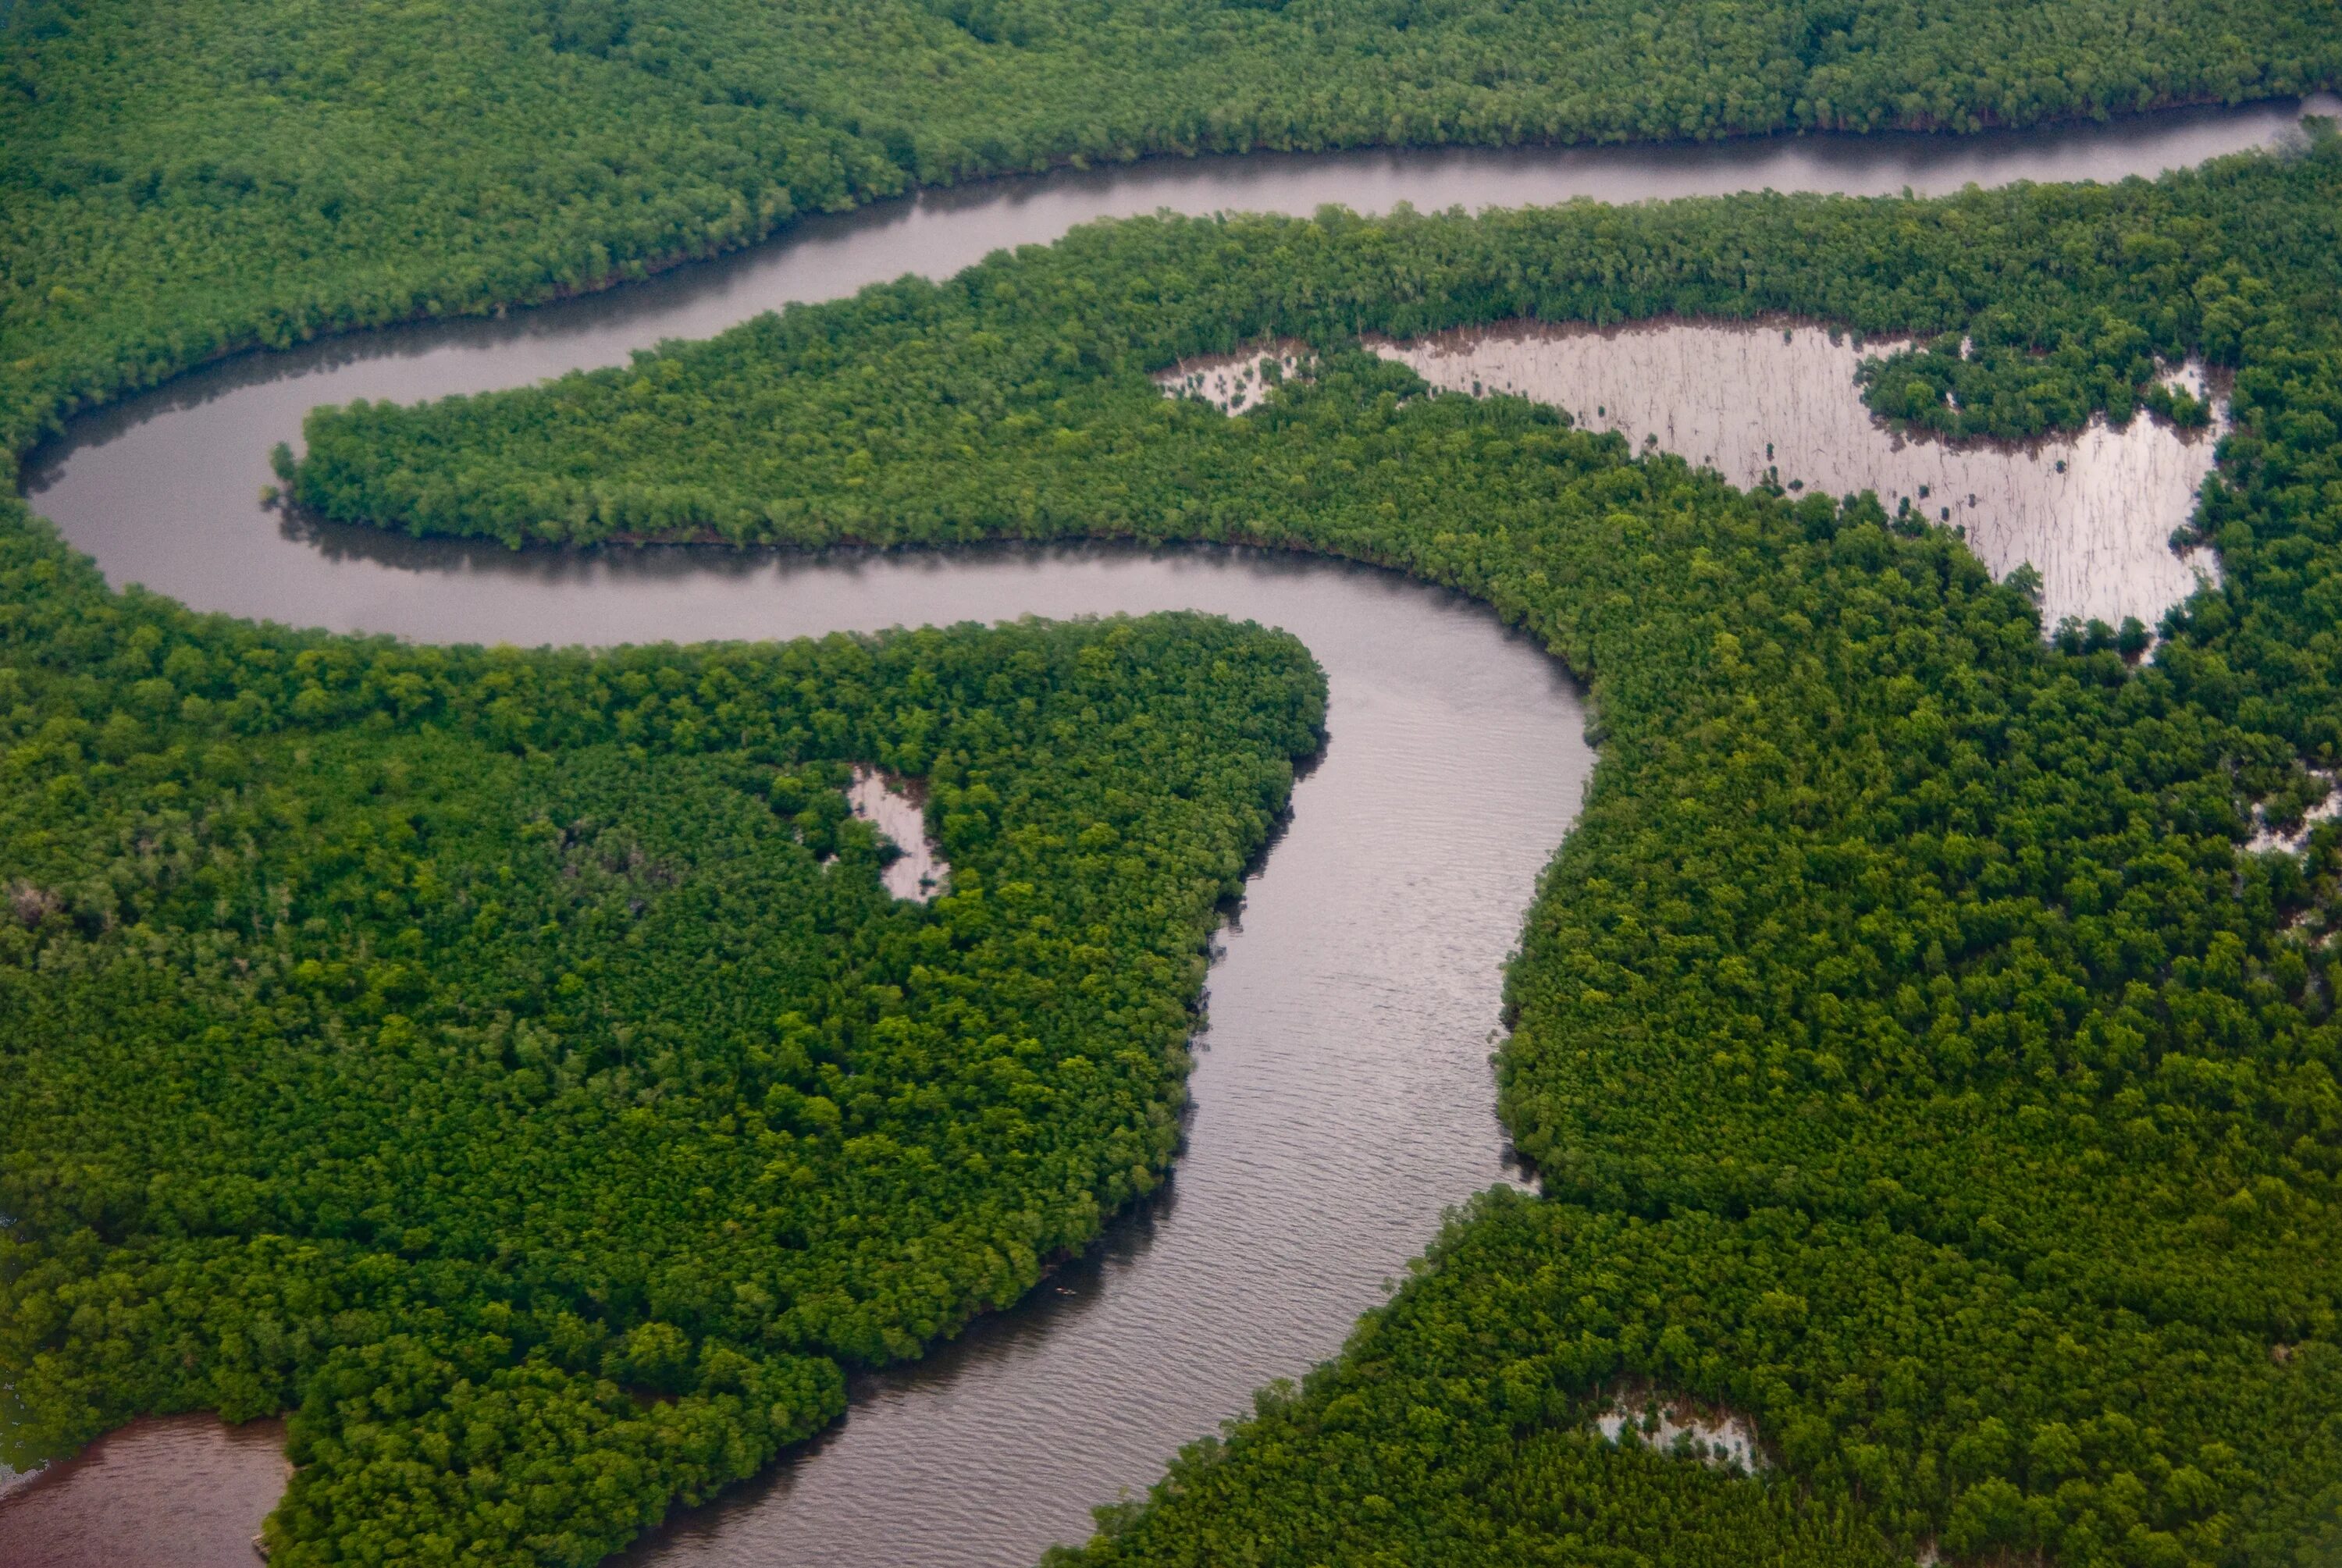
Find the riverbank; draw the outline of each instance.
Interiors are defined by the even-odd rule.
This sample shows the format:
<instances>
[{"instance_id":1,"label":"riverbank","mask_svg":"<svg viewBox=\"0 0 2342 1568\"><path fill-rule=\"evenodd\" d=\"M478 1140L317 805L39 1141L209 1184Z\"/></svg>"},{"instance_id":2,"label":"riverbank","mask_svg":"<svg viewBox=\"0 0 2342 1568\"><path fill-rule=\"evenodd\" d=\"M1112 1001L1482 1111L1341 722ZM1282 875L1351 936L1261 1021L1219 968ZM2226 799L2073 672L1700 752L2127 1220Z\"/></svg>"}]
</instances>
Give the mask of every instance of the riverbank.
<instances>
[{"instance_id":1,"label":"riverbank","mask_svg":"<svg viewBox=\"0 0 2342 1568\"><path fill-rule=\"evenodd\" d=\"M606 554L603 557L591 557L583 562L568 557L550 557L546 554L531 554L527 557L516 557L523 563L511 572L486 565L505 553L488 549L482 553L465 553L459 547L450 547L436 557L415 554L414 557L402 557L395 553L404 549L398 541L383 541L369 544L355 554L377 564L391 559L439 559L441 574L417 574L417 580L405 596L405 604L398 604L398 612L419 618L432 618L435 615L451 615L455 613L442 606L424 606L424 600L438 596L438 590L461 590L465 584L460 581L468 571L478 571L485 575L496 573L496 585L511 588L511 583L534 575L542 575L545 578L565 578L575 583L598 583L606 578L620 578L633 571L639 562L646 562L653 576L660 571L671 571L681 562L698 559L680 553L630 553L626 554ZM1496 569L1489 569L1489 564L1450 554L1436 554L1436 557L1410 557L1410 566L1437 575L1448 575L1506 605L1506 613L1531 618L1542 632L1549 636L1561 636L1566 634L1559 620L1553 620L1548 599L1536 598L1536 590L1550 586L1550 578L1545 583L1534 583L1527 574L1516 574L1512 566L1520 566L1521 562L1496 562ZM1914 572L1914 581L1887 584L1892 592L1925 592L1925 585L1934 585L1937 589L1962 594L1977 592L1977 586L1960 574L1957 554L1938 550L1932 555L1926 547L1911 544L1904 557L1895 557ZM1757 628L1762 635L1753 641L1743 641L1743 633L1753 629L1740 624L1740 632L1733 632L1733 643L1730 647L1720 644L1684 644L1684 646L1706 646L1716 649L1716 655L1724 658L1724 670L1727 676L1738 676L1742 679L1754 679L1746 669L1740 669L1735 662L1746 653L1753 653L1757 661L1768 656L1768 646L1781 643L1786 630L1794 630L1794 624L1778 619L1777 623L1766 623ZM1550 444L1550 431L1535 426L1533 423L1499 432L1459 423L1456 430L1476 439L1482 435L1493 435L1498 440L1534 440L1546 452L1573 452L1577 455L1568 461L1583 461L1596 466L1607 463L1606 458L1599 464L1593 454L1581 444ZM1848 516L1845 526L1850 534L1843 546L1847 555L1840 565L1851 574L1866 574L1878 566L1878 550L1902 550L1902 545L1892 545L1876 541L1864 529L1864 524ZM1669 641L1645 641L1637 636L1630 636L1630 627L1623 627L1619 624L1587 630L1584 627L1573 627L1566 633L1569 636L1607 634L1622 640L1618 651L1618 663L1626 663L1632 657L1666 657L1672 647L1676 654L1683 651ZM1997 635L2007 629L2007 624L2015 624L2025 618L2010 610L2008 605L1985 594L1979 600L1980 609L1964 603L1953 607L1958 614L1981 615L1991 624L1986 629ZM735 578L753 578L772 565L769 557L748 557L738 562L722 562L712 566L712 575L731 575ZM1798 525L1826 539L1840 522L1835 514L1826 517L1811 512L1800 514ZM1700 502L1700 505L1714 505L1727 514L1733 504L1731 498L1697 486L1681 490L1684 495ZM1576 1004L1593 1009L1608 1004L1615 994L1606 985L1587 985L1576 998ZM1750 730L1733 730L1733 737L1751 744L1762 742L1766 744L1775 744L1786 730L1766 730L1763 724ZM1730 513L1734 526L1747 524L1755 533L1732 537L1736 545L1747 545L1750 538L1773 538L1773 543L1781 543L1759 529L1759 522L1764 522L1764 527L1777 524L1777 520L1750 522L1739 513ZM1473 471L1473 482L1482 482L1491 475L1502 475L1512 471L1501 464L1500 454L1489 449L1482 454L1488 464ZM1909 604L1889 604L1897 615L1920 615L1920 623L1914 627L1907 627L1915 635L1925 629L1925 614L1928 613L1925 604L1916 612ZM1733 865L1724 839L1713 836L1708 849L1726 857L1711 867L1719 875ZM2105 659L2088 666L2091 681L2112 681L2120 677ZM1626 927L1618 927L1618 941L1626 944L1626 956L1618 961L1627 972L1627 978L1632 978L1632 966L1626 957L1632 957L1632 938L1626 934ZM1660 484L1679 484L1679 479L1661 464L1652 470ZM1571 562L1580 572L1605 566L1616 566L1616 559L1595 559L1595 562ZM1799 1073L1807 1069L1827 1077L1827 1064L1820 1060L1806 1063L1802 1060L1796 1064ZM1639 1114L1648 1108L1626 1104L1622 1101L1613 1108L1622 1116ZM1660 550L1646 550L1652 562L1658 562L1658 569L1666 569L1671 559L1670 554L1660 554ZM1761 615L1761 611L1749 607L1749 602L1745 602L1727 613L1736 615ZM1584 1170L1571 1170L1566 1162L1556 1166L1571 1180L1586 1181ZM1400 544L1406 541L1399 541L1391 545L1391 560L1406 556L1406 550L1400 550ZM1881 827L1881 843L1903 843L1895 834L1887 834ZM1766 587L1766 596L1772 609L1781 605L1773 597L1773 587ZM1821 803L1843 803L1837 794L1824 794ZM1727 714L1706 714L1716 724L1726 724ZM1627 524L1640 525L1633 514L1622 510L1618 514L1627 518ZM305 538L295 538L295 544L307 550L315 544ZM1992 657L2027 657L2019 653L1997 652ZM2008 679L2031 679L2020 664L2016 675ZM1798 561L1798 570L1813 565L1813 556ZM2061 800L2061 810L2072 810L2080 804ZM1640 800L1626 804L1638 811L1650 804ZM1617 501L1633 501L1626 493L1626 486L1621 481L1621 494ZM1652 537L1660 543L1667 543L1662 534L1656 534L1641 543L1651 543ZM1666 578L1666 585L1682 588L1682 584L1673 578ZM1741 1063L1731 1063L1718 1072L1734 1072ZM1816 801L1807 801L1797 810L1813 810ZM1698 888L1698 880L1693 880L1693 884L1686 889L1686 896ZM1791 714L1788 724L1803 724L1806 719ZM1739 1141L1726 1140L1726 1147L1743 1147ZM1579 1375L1575 1371L1562 1378L1562 1373L1554 1373L1564 1381ZM1830 1054L1842 1071L1846 1065L1843 1059ZM1818 1102L1817 1117L1829 1108ZM1666 517L1666 514L1655 509L1650 517ZM1633 554L1624 554L1617 559L1643 559ZM1419 501L1436 501L1436 496L1419 496ZM1776 1408L1776 1421L1785 1421L1785 1417ZM1617 590L1625 595L1627 589L1622 582ZM1679 801L1679 795L1667 795L1667 801ZM1759 1303L1767 1313L1777 1309ZM1686 514L1706 514L1695 508ZM1650 586L1637 583L1637 593ZM1814 629L1808 619L1808 626L1798 637ZM1586 897L1586 889L1578 886L1578 894ZM2008 674L2001 667L1996 667L1996 674ZM1618 541L1623 547L1636 541ZM1811 1193L1806 1193L1806 1198L1821 1201ZM1644 823L1656 834L1659 829ZM1656 688L1644 688L1645 696ZM1650 801L1660 801L1660 795L1653 794ZM1790 1309L1783 1306L1777 1310L1786 1313ZM1712 1193L1699 1193L1704 1198L1712 1198ZM1747 1070L1751 1075L1755 1065L1750 1064ZM1752 669L1761 669L1761 664L1752 664ZM1667 1064L1665 1058L1660 1058L1660 1064ZM1790 1069L1782 1064L1782 1073ZM1815 538L1811 543L1820 543L1820 538ZM431 547L419 547L419 550L431 550ZM1720 608L1716 614L1727 614ZM1450 548L1455 547L1455 541L1450 541ZM1709 978L1717 978L1704 971ZM2007 615L2002 615L2002 611L2010 611ZM1876 718L1876 714L1869 714L1869 718ZM1644 505L1649 505L1649 501L1644 501ZM505 559L515 559L505 554ZM1538 566L1538 571L1544 571L1544 566ZM2139 810L2147 810L2145 804Z\"/></svg>"}]
</instances>

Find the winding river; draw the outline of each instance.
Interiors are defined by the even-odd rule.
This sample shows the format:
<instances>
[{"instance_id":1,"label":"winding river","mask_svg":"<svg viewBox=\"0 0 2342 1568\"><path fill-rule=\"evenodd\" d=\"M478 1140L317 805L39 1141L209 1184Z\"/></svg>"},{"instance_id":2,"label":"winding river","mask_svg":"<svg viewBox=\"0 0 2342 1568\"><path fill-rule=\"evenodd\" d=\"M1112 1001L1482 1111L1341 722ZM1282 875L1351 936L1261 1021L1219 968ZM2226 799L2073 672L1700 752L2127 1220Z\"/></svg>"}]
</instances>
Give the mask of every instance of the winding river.
<instances>
[{"instance_id":1,"label":"winding river","mask_svg":"<svg viewBox=\"0 0 2342 1568\"><path fill-rule=\"evenodd\" d=\"M675 1517L628 1556L636 1563L1015 1565L1087 1532L1087 1509L1150 1482L1174 1450L1245 1409L1252 1389L1322 1360L1430 1236L1444 1208L1513 1173L1491 1103L1501 968L1539 870L1573 820L1593 763L1569 677L1536 647L1457 596L1355 565L1245 552L979 549L941 554L802 556L666 549L562 556L295 526L255 504L272 442L295 440L309 406L359 397L411 399L524 384L671 337L702 336L785 302L831 297L906 271L944 276L1002 245L1048 241L1082 220L1153 211L1435 208L1779 189L1932 193L1977 183L2146 175L2268 141L2292 126L2300 107L2287 103L1962 140L1807 138L1687 147L1384 153L1158 163L997 183L802 224L772 244L611 294L500 318L401 328L229 361L84 419L26 465L34 502L119 585L137 582L202 609L425 639L535 644L785 636L931 622L1194 607L1288 628L1328 671L1330 742L1216 946L1187 1142L1174 1181L1034 1295L915 1365L860 1381L846 1421L720 1503ZM283 1473L273 1443L186 1419L137 1424L0 1493L0 1564L251 1563L248 1539Z\"/></svg>"}]
</instances>

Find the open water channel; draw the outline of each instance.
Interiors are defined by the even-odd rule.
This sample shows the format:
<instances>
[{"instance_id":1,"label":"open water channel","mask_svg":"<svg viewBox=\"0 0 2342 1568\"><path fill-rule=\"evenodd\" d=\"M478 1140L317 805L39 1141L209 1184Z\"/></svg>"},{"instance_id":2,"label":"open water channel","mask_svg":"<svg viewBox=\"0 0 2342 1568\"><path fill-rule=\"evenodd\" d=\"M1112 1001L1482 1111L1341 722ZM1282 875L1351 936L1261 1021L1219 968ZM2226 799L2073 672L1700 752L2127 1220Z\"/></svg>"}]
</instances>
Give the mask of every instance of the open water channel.
<instances>
[{"instance_id":1,"label":"open water channel","mask_svg":"<svg viewBox=\"0 0 2342 1568\"><path fill-rule=\"evenodd\" d=\"M308 407L359 397L412 399L517 385L913 271L941 277L1003 245L1048 241L1086 219L1156 211L1479 206L1772 189L1934 193L1976 183L2148 175L2287 134L2302 106L2282 104L1975 138L1791 139L1693 147L1382 153L1158 163L987 185L802 224L765 246L606 295L492 320L402 327L229 361L85 418L28 465L29 494L116 585L136 582L205 610L429 640L536 644L788 636L896 624L1194 607L1284 627L1306 641L1329 674L1329 743L1216 946L1187 1142L1173 1181L1032 1296L913 1366L861 1379L846 1421L717 1503L674 1517L629 1554L635 1563L1004 1565L1086 1533L1088 1508L1150 1483L1175 1449L1245 1410L1255 1387L1321 1361L1431 1236L1445 1208L1513 1174L1491 1104L1502 964L1540 870L1575 818L1592 764L1576 692L1562 668L1484 609L1448 594L1350 564L1245 552L1099 548L809 557L676 548L558 555L291 525L255 503L273 442L295 441ZM251 1564L250 1540L285 1474L273 1433L190 1418L137 1423L31 1478L0 1477L0 1564Z\"/></svg>"}]
</instances>

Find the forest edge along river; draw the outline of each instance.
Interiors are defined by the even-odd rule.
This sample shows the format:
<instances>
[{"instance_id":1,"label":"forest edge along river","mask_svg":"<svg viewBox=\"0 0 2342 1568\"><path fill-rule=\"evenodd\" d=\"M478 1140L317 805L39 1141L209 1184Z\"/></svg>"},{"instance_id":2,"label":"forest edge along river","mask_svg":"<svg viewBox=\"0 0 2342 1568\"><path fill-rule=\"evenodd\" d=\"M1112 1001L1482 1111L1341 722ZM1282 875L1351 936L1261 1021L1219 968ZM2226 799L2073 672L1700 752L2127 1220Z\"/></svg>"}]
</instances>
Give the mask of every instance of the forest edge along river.
<instances>
[{"instance_id":1,"label":"forest edge along river","mask_svg":"<svg viewBox=\"0 0 2342 1568\"><path fill-rule=\"evenodd\" d=\"M362 397L408 400L525 384L910 272L944 276L1004 245L1047 241L1087 219L1156 211L1446 208L1773 189L1937 193L1971 183L2144 175L2267 142L2295 124L2299 106L2265 105L1969 139L1816 137L1685 146L1373 153L1162 162L977 185L804 224L760 247L609 293L504 317L398 327L230 360L81 419L26 465L32 499L118 586L135 582L205 610L432 640L539 644L786 636L934 622L1192 607L1257 620L1298 634L1328 671L1330 742L1216 948L1188 1137L1173 1182L1034 1293L919 1363L861 1381L847 1421L710 1507L676 1515L634 1551L634 1562L1014 1563L1086 1532L1088 1508L1149 1483L1174 1449L1243 1410L1252 1389L1321 1360L1432 1234L1442 1209L1508 1174L1488 1072L1503 961L1538 872L1573 819L1592 764L1576 694L1558 665L1481 605L1367 568L1239 551L972 549L936 554L796 556L670 548L565 556L291 523L255 503L272 443L295 441L309 407ZM269 1496L283 1470L275 1451L197 1419L149 1443L133 1428L0 1498L0 1563L246 1562L257 1513L203 1542L175 1496ZM154 1501L148 1536L90 1533L130 1487Z\"/></svg>"},{"instance_id":2,"label":"forest edge along river","mask_svg":"<svg viewBox=\"0 0 2342 1568\"><path fill-rule=\"evenodd\" d=\"M1192 607L1284 624L1308 644L1330 676L1329 743L1320 764L1296 784L1290 822L1247 882L1243 906L1216 943L1186 1147L1166 1188L1011 1312L985 1321L928 1358L866 1380L844 1424L709 1508L678 1516L639 1551L642 1562L1028 1562L1051 1542L1086 1533L1090 1505L1148 1483L1173 1449L1244 1408L1254 1388L1323 1357L1436 1228L1443 1207L1508 1175L1486 1058L1499 1014L1498 970L1543 862L1570 824L1592 763L1575 689L1556 664L1478 604L1385 572L1244 551L1166 554L1101 548L808 562L764 557L738 571L694 571L706 553L664 552L577 578L551 556L493 554L520 574L502 579L533 639L766 636L912 623ZM31 1541L105 1507L102 1493L73 1505L66 1474L11 1503L0 1561L123 1562L121 1554L32 1554ZM219 1562L250 1560L240 1535Z\"/></svg>"}]
</instances>

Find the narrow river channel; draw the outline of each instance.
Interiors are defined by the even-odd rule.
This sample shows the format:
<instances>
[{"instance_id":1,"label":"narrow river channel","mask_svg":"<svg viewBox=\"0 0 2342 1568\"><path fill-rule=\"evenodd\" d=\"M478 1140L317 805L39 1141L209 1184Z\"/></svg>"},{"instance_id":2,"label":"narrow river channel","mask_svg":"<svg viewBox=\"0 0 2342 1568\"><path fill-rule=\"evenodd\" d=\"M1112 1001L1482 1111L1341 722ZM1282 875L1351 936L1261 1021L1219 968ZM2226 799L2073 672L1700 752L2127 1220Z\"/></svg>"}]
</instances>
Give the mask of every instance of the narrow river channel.
<instances>
[{"instance_id":1,"label":"narrow river channel","mask_svg":"<svg viewBox=\"0 0 2342 1568\"><path fill-rule=\"evenodd\" d=\"M802 225L768 245L611 294L496 319L401 328L230 361L83 419L26 466L32 499L117 585L138 582L204 610L432 640L540 644L779 636L963 620L1194 607L1288 628L1311 647L1331 679L1330 743L1216 947L1187 1144L1172 1183L1028 1301L909 1369L865 1380L843 1424L720 1503L671 1521L629 1556L638 1563L1014 1565L1086 1532L1088 1508L1149 1483L1176 1447L1244 1410L1253 1388L1322 1360L1433 1233L1442 1210L1508 1174L1489 1071L1503 964L1538 873L1575 815L1592 764L1575 688L1541 651L1456 596L1356 566L1239 552L972 550L933 555L802 557L668 549L562 557L296 527L255 504L272 442L295 441L308 407L360 397L412 399L518 385L910 271L944 276L1002 245L1050 241L1078 221L1157 210L1463 207L1778 189L1932 193L1977 183L2149 175L2285 135L2301 110L2289 103L1964 140L1814 138L1690 147L1391 153L1159 163L977 186ZM272 1446L184 1421L153 1443L145 1423L0 1493L0 1564L250 1563L249 1538L282 1470Z\"/></svg>"}]
</instances>

